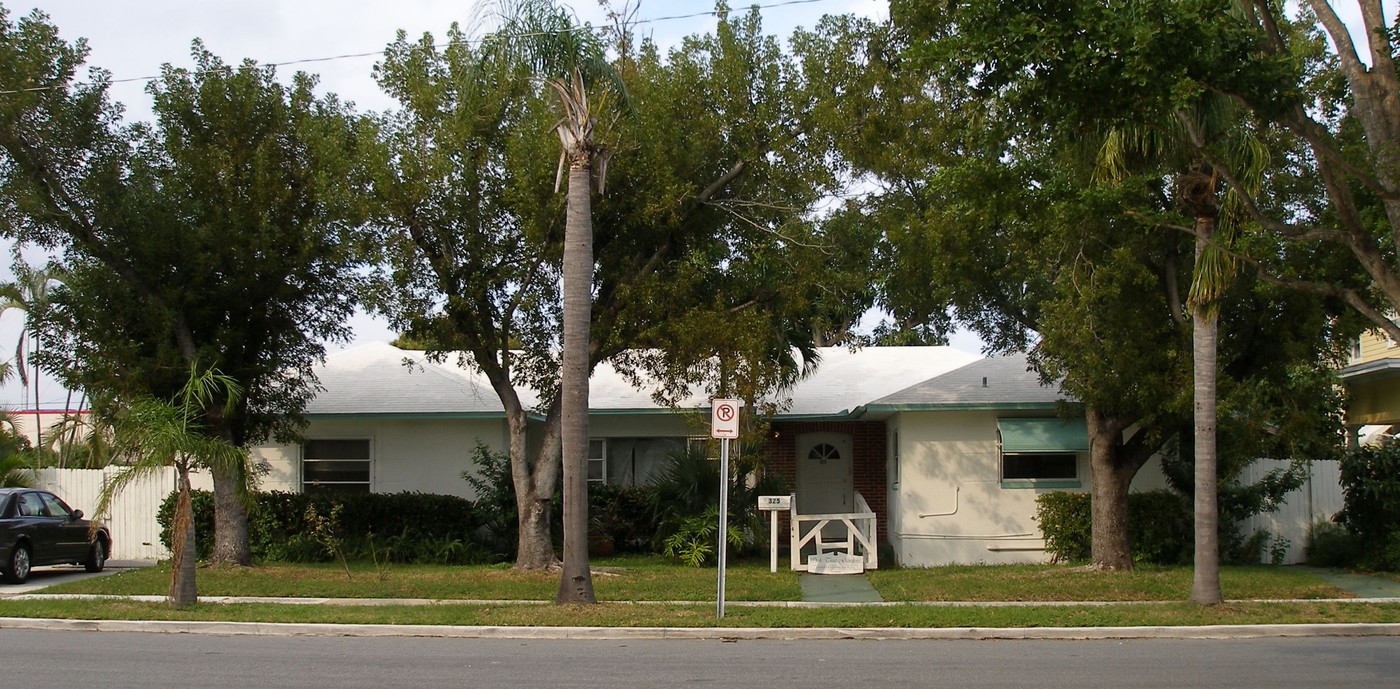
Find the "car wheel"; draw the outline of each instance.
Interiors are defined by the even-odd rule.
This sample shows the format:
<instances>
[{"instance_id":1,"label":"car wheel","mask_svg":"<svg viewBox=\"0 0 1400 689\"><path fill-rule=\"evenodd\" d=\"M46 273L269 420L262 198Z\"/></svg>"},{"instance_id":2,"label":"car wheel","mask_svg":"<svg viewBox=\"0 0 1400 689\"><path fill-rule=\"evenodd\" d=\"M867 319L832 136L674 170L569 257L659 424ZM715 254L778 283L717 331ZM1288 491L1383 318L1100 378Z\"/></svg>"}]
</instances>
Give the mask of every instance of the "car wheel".
<instances>
[{"instance_id":1,"label":"car wheel","mask_svg":"<svg viewBox=\"0 0 1400 689\"><path fill-rule=\"evenodd\" d=\"M83 563L87 572L101 572L104 568L107 557L106 545L103 539L99 538L94 541L90 547L89 556L88 560Z\"/></svg>"},{"instance_id":2,"label":"car wheel","mask_svg":"<svg viewBox=\"0 0 1400 689\"><path fill-rule=\"evenodd\" d=\"M3 571L3 577L6 582L16 584L24 583L30 574L31 566L31 554L27 545L17 545L12 552L10 561Z\"/></svg>"}]
</instances>

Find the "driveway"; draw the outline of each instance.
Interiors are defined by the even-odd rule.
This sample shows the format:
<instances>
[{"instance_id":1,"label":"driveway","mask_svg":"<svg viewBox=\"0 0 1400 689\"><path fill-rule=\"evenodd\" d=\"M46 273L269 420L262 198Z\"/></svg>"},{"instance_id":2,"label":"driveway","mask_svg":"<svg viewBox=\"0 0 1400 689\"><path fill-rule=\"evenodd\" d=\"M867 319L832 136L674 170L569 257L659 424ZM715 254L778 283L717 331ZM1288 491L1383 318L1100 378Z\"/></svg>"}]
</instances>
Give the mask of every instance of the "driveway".
<instances>
[{"instance_id":1,"label":"driveway","mask_svg":"<svg viewBox=\"0 0 1400 689\"><path fill-rule=\"evenodd\" d=\"M87 573L82 566L68 565L37 567L33 569L26 583L17 585L0 583L0 598L34 592L45 588L63 583L96 577L106 576L130 569L155 565L154 561L132 560L109 560L106 564L104 571L99 573Z\"/></svg>"}]
</instances>

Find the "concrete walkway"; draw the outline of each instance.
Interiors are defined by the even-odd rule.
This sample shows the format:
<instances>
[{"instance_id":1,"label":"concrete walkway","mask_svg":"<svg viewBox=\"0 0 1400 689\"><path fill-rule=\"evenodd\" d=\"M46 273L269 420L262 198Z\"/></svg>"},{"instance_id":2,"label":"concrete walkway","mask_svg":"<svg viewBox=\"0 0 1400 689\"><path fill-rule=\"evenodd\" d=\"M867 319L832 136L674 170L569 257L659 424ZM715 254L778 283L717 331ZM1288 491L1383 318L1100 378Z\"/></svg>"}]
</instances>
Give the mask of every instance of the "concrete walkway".
<instances>
[{"instance_id":1,"label":"concrete walkway","mask_svg":"<svg viewBox=\"0 0 1400 689\"><path fill-rule=\"evenodd\" d=\"M884 601L864 574L843 574L837 575L804 573L800 574L800 582L803 602L834 603L878 603Z\"/></svg>"},{"instance_id":2,"label":"concrete walkway","mask_svg":"<svg viewBox=\"0 0 1400 689\"><path fill-rule=\"evenodd\" d=\"M1332 585L1351 593L1359 598L1370 599L1400 599L1400 582L1381 576L1357 574L1342 570L1308 567L1299 568L1317 576Z\"/></svg>"}]
</instances>

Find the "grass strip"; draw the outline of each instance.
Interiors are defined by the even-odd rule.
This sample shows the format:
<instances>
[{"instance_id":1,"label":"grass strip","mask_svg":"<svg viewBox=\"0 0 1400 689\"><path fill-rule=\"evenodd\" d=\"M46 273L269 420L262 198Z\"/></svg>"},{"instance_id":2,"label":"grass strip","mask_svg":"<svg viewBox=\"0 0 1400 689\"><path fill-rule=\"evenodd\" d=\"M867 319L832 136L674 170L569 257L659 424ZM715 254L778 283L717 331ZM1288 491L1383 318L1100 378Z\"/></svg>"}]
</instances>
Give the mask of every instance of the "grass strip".
<instances>
[{"instance_id":1,"label":"grass strip","mask_svg":"<svg viewBox=\"0 0 1400 689\"><path fill-rule=\"evenodd\" d=\"M716 619L713 604L654 604L604 603L592 606L450 604L446 605L323 606L201 603L186 609L174 609L165 604L96 600L0 601L0 616L98 620L155 620L289 623L497 626L676 627L698 628L731 627L807 628L812 627L977 628L1095 627L1337 623L1400 623L1400 604L1348 603L1344 602L1246 603L1200 606L1189 603L1134 603L1106 606L1022 606L982 608L916 605L829 608L727 607L725 619Z\"/></svg>"},{"instance_id":2,"label":"grass strip","mask_svg":"<svg viewBox=\"0 0 1400 689\"><path fill-rule=\"evenodd\" d=\"M526 600L553 600L558 590L560 573L547 571L519 572L507 566L449 566L411 565L384 567L351 563L349 577L340 565L272 563L249 568L217 567L199 569L196 577L199 594L213 596ZM681 567L657 558L636 558L603 559L594 563L594 591L600 601L713 601L716 593L715 569ZM785 570L770 574L767 564L741 563L726 569L726 597L730 600L753 601L801 601L799 573ZM171 574L167 563L154 567L129 570L115 575L72 582L44 589L44 593L72 593L118 595L166 595Z\"/></svg>"},{"instance_id":3,"label":"grass strip","mask_svg":"<svg viewBox=\"0 0 1400 689\"><path fill-rule=\"evenodd\" d=\"M868 579L886 601L1016 601L1037 602L1060 601L1179 601L1189 599L1192 585L1191 567L1140 566L1131 572L1111 572L1082 567L1058 565L968 565L918 569L882 569L867 572ZM1348 599L1352 595L1324 581L1313 573L1295 568L1262 566L1227 566L1221 570L1221 585L1225 598L1233 600Z\"/></svg>"},{"instance_id":4,"label":"grass strip","mask_svg":"<svg viewBox=\"0 0 1400 689\"><path fill-rule=\"evenodd\" d=\"M378 566L352 563L349 577L340 566L273 563L250 568L202 568L196 577L201 595L271 597L392 598L552 601L558 588L558 572L518 572L507 566ZM1141 567L1131 572L1108 572L1063 565L982 565L911 569L870 570L866 575L885 600L911 602L962 601L1072 602L1077 601L1182 601L1189 598L1192 573L1189 567ZM714 601L716 577L714 568L688 568L651 557L627 557L595 561L594 592L601 601ZM1222 588L1228 600L1338 599L1352 596L1297 567L1223 567ZM740 562L726 568L726 598L733 601L800 601L799 574L786 569L770 574L766 563ZM46 592L124 595L165 595L169 580L168 565L50 587Z\"/></svg>"}]
</instances>

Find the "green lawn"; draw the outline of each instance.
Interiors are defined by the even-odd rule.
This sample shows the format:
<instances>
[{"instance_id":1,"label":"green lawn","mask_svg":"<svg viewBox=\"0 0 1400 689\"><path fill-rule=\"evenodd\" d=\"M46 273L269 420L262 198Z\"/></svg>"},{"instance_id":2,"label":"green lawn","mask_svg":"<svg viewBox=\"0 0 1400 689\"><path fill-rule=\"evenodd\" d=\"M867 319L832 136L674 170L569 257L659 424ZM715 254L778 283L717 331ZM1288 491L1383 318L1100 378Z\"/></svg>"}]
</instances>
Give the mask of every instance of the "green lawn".
<instances>
[{"instance_id":1,"label":"green lawn","mask_svg":"<svg viewBox=\"0 0 1400 689\"><path fill-rule=\"evenodd\" d=\"M339 564L311 565L275 563L251 568L201 568L196 575L199 594L215 596L382 598L553 601L559 586L559 572L517 572L506 566L454 566L400 565L378 568L370 564L350 564L350 577ZM595 593L600 601L713 601L716 593L716 571L712 568L693 568L678 566L653 557L624 557L593 560ZM726 568L726 597L730 600L759 601L794 601L802 599L797 573L785 570L770 574L767 562L742 562ZM84 593L130 595L166 593L170 576L168 564L47 588L45 593Z\"/></svg>"},{"instance_id":2,"label":"green lawn","mask_svg":"<svg viewBox=\"0 0 1400 689\"><path fill-rule=\"evenodd\" d=\"M734 627L938 628L1179 626L1243 624L1334 623L1400 623L1400 604L1370 604L1333 602L1228 604L1208 607L1185 603L1134 603L1111 606L1071 606L959 607L915 605L860 607L794 608L729 606L723 619L716 619L714 603L678 604L603 603L593 606L557 606L546 604L374 606L314 606L266 604L200 604L179 611L163 604L89 600L17 601L0 600L0 617L137 620L218 621L281 623L537 626Z\"/></svg>"},{"instance_id":3,"label":"green lawn","mask_svg":"<svg viewBox=\"0 0 1400 689\"><path fill-rule=\"evenodd\" d=\"M953 566L924 569L890 569L869 571L867 576L886 601L1180 601L1189 599L1192 582L1192 568L1143 566L1131 572L1108 572L1063 565L999 565L995 566ZM1231 600L1265 600L1349 598L1350 594L1323 581L1311 573L1290 567L1233 566L1221 568L1221 584L1224 596Z\"/></svg>"},{"instance_id":4,"label":"green lawn","mask_svg":"<svg viewBox=\"0 0 1400 689\"><path fill-rule=\"evenodd\" d=\"M1221 574L1225 595L1232 599L1318 599L1292 603L1251 602L1199 607L1187 601L1191 580L1190 568L1143 568L1131 573L1100 572L1064 565L970 566L870 571L868 576L886 600L909 604L853 607L798 608L742 605L746 601L795 601L801 598L798 574L784 569L770 574L766 562L742 562L727 568L726 597L732 602L723 621L714 617L715 570L686 568L651 557L594 559L594 582L600 606L552 606L559 574L515 572L506 566L351 566L350 576L338 565L269 564L251 568L211 568L198 571L199 593L204 596L266 596L427 599L461 601L442 605L291 606L271 604L202 604L176 611L163 604L110 600L0 600L0 616L96 619L206 620L277 622L556 626L797 627L1003 627L1160 626L1236 624L1400 622L1400 605L1347 603L1348 594L1325 583L1309 572L1287 567L1226 567ZM44 589L46 593L125 594L165 594L170 571L165 566L135 570ZM924 605L936 601L1025 601L1021 606L985 607ZM1121 601L1121 605L1036 605L1049 602ZM516 604L486 604L484 600L520 601Z\"/></svg>"}]
</instances>

